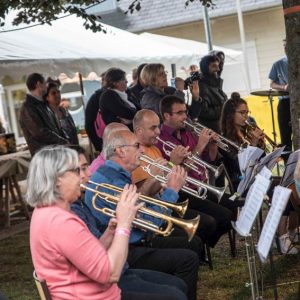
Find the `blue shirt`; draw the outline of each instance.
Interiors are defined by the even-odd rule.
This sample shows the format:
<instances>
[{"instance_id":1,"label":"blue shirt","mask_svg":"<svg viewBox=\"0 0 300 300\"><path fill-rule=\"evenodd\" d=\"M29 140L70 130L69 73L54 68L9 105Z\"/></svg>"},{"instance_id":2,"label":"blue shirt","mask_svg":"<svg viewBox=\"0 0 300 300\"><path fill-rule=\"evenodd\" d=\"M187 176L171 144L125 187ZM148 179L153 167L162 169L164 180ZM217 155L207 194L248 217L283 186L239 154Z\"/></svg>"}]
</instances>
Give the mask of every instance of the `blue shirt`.
<instances>
[{"instance_id":1,"label":"blue shirt","mask_svg":"<svg viewBox=\"0 0 300 300\"><path fill-rule=\"evenodd\" d=\"M104 165L99 168L91 177L91 181L99 183L106 183L122 188L127 184L132 184L131 174L124 169L119 165L113 161L107 160ZM103 224L107 225L110 218L101 212L93 208L92 200L95 195L93 192L87 190L85 194L85 202L91 211L94 216ZM173 203L177 202L178 198L178 194L173 190L169 188L166 188L159 199ZM146 237L146 232L136 228L133 228L131 234L129 243L138 243ZM103 198L97 197L95 202L99 209L108 208L115 210L115 205L104 200ZM154 224L158 226L162 225L162 220L151 216L146 215L142 215L143 219L150 221ZM156 211L166 213L162 208L152 204L145 203L144 207L150 208ZM109 190L104 188L100 188L99 190L110 194L115 194ZM92 184L88 184L90 188L96 189L96 186ZM142 216L139 214L139 218Z\"/></svg>"},{"instance_id":2,"label":"blue shirt","mask_svg":"<svg viewBox=\"0 0 300 300\"><path fill-rule=\"evenodd\" d=\"M273 64L269 74L269 79L280 85L284 85L288 84L288 61L287 57L284 57L277 61ZM289 96L280 96L279 99L285 99L289 98Z\"/></svg>"}]
</instances>

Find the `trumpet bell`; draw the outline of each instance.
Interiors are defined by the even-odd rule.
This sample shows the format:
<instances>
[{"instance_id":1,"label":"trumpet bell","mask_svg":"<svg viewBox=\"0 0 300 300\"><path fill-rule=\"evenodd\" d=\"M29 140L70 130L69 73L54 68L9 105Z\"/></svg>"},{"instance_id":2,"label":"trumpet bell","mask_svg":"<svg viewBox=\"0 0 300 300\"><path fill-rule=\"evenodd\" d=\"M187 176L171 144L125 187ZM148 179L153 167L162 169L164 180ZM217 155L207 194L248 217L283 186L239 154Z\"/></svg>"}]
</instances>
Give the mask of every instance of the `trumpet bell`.
<instances>
[{"instance_id":1,"label":"trumpet bell","mask_svg":"<svg viewBox=\"0 0 300 300\"><path fill-rule=\"evenodd\" d=\"M178 220L183 223L181 224L180 225L175 223L177 225L181 228L187 233L188 237L188 241L192 241L191 240L195 234L197 229L199 225L200 219L200 218L199 214L196 218L188 220L183 220L185 221Z\"/></svg>"}]
</instances>

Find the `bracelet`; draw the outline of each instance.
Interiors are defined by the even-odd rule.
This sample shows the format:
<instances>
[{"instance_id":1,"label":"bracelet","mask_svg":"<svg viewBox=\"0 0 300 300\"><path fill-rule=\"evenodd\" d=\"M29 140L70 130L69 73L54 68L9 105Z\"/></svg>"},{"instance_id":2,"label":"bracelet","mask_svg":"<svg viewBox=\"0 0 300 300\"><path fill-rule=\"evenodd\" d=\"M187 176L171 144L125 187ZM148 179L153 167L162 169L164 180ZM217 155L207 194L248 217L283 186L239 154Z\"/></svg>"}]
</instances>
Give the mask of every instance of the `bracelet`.
<instances>
[{"instance_id":1,"label":"bracelet","mask_svg":"<svg viewBox=\"0 0 300 300\"><path fill-rule=\"evenodd\" d=\"M173 167L175 164L170 161L169 160L167 164L171 167Z\"/></svg>"},{"instance_id":2,"label":"bracelet","mask_svg":"<svg viewBox=\"0 0 300 300\"><path fill-rule=\"evenodd\" d=\"M129 239L131 231L129 229L125 228L117 228L115 231L115 235L123 235L128 237Z\"/></svg>"}]
</instances>

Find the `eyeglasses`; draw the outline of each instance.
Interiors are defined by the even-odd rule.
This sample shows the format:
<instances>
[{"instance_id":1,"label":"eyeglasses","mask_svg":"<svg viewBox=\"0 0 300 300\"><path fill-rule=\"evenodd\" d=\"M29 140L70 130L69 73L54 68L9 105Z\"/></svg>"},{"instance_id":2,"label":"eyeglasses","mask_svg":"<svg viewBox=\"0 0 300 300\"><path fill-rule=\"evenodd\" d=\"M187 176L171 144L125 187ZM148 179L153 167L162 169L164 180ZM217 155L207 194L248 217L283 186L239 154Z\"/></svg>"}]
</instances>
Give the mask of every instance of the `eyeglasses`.
<instances>
[{"instance_id":1,"label":"eyeglasses","mask_svg":"<svg viewBox=\"0 0 300 300\"><path fill-rule=\"evenodd\" d=\"M75 173L79 175L80 173L80 167L75 168L69 169L68 169L64 172L71 172Z\"/></svg>"},{"instance_id":2,"label":"eyeglasses","mask_svg":"<svg viewBox=\"0 0 300 300\"><path fill-rule=\"evenodd\" d=\"M162 71L158 73L158 76L167 76L168 72L166 71Z\"/></svg>"},{"instance_id":3,"label":"eyeglasses","mask_svg":"<svg viewBox=\"0 0 300 300\"><path fill-rule=\"evenodd\" d=\"M250 111L246 110L242 110L240 111L236 111L234 112L239 113L244 116L245 116L251 113Z\"/></svg>"},{"instance_id":4,"label":"eyeglasses","mask_svg":"<svg viewBox=\"0 0 300 300\"><path fill-rule=\"evenodd\" d=\"M172 115L175 114L180 116L185 115L187 115L187 110L180 110L182 111L173 112L169 113Z\"/></svg>"},{"instance_id":5,"label":"eyeglasses","mask_svg":"<svg viewBox=\"0 0 300 300\"><path fill-rule=\"evenodd\" d=\"M139 149L141 144L138 142L134 144L126 144L115 146L117 147L113 150L116 151L116 148L119 147L136 147L134 148Z\"/></svg>"}]
</instances>

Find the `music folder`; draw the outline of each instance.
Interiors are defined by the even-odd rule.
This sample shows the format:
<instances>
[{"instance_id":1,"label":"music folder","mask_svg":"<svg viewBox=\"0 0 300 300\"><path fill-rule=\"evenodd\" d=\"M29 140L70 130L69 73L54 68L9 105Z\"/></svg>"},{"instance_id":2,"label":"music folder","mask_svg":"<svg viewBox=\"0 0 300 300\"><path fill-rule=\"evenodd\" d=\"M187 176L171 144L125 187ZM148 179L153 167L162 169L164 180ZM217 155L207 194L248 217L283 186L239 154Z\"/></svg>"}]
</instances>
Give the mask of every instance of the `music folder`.
<instances>
[{"instance_id":1,"label":"music folder","mask_svg":"<svg viewBox=\"0 0 300 300\"><path fill-rule=\"evenodd\" d=\"M273 195L272 200L272 204L264 223L263 227L257 246L257 252L261 261L266 262L270 249L273 240L281 217L291 194L291 190L287 188L279 186L276 186Z\"/></svg>"},{"instance_id":2,"label":"music folder","mask_svg":"<svg viewBox=\"0 0 300 300\"><path fill-rule=\"evenodd\" d=\"M237 232L242 236L246 236L249 235L254 222L262 205L264 197L266 194L270 184L271 171L266 168L263 168L260 173L256 175L255 180L248 192L246 197L245 204L242 209L237 221L235 222L234 227Z\"/></svg>"},{"instance_id":3,"label":"music folder","mask_svg":"<svg viewBox=\"0 0 300 300\"><path fill-rule=\"evenodd\" d=\"M294 183L294 172L299 158L300 152L300 150L298 150L290 154L289 158L286 164L284 173L281 180L280 185L284 187L287 187L293 183Z\"/></svg>"}]
</instances>

